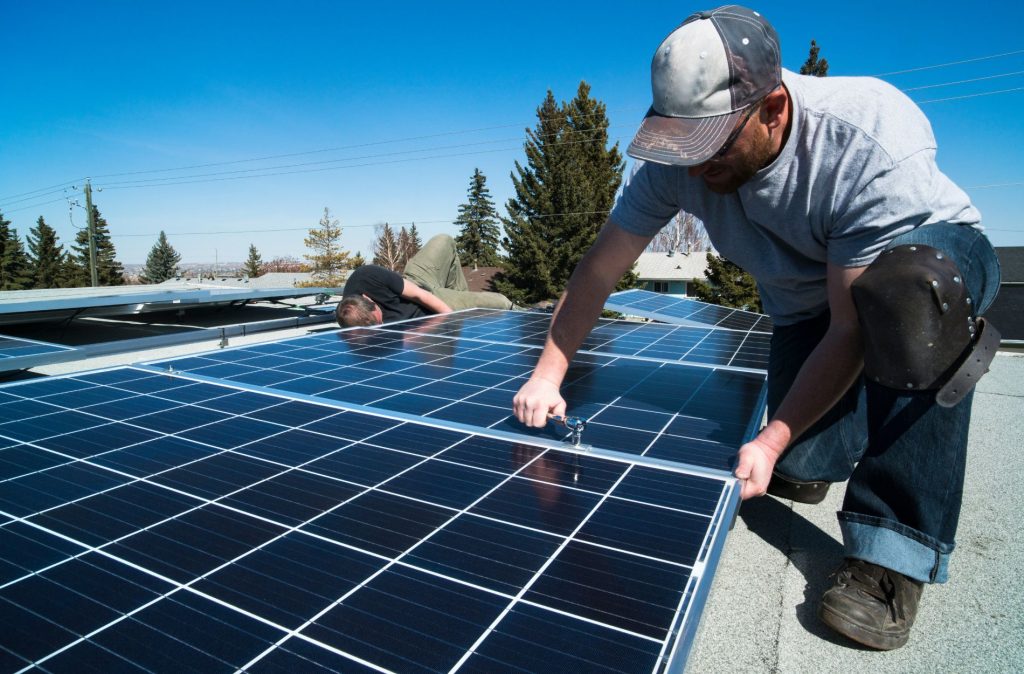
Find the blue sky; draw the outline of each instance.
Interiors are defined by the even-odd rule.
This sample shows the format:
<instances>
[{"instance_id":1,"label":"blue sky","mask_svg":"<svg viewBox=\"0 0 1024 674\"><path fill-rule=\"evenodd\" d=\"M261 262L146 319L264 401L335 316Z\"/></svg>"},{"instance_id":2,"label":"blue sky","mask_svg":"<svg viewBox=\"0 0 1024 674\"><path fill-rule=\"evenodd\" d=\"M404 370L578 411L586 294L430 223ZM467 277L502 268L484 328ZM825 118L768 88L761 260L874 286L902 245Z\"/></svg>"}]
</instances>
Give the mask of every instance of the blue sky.
<instances>
[{"instance_id":1,"label":"blue sky","mask_svg":"<svg viewBox=\"0 0 1024 674\"><path fill-rule=\"evenodd\" d=\"M161 229L187 262L242 261L253 242L265 259L304 254L303 231L317 224L325 206L342 222L344 247L369 254L374 223L416 223L423 236L454 231L453 221L475 168L482 170L501 213L512 191L510 174L523 153L524 128L535 125L535 110L549 88L559 100L572 98L581 79L607 104L612 136L624 149L650 101L649 62L656 45L691 12L713 6L653 0L639 5L560 2L246 2L0 2L0 24L4 29L0 94L0 209L23 237L41 214L67 244L85 221L83 209L69 206L83 177L92 176L95 202L109 223L121 262L142 263ZM944 66L883 77L902 89L988 77L981 81L909 91L910 96L922 102L939 142L938 164L975 200L995 246L1024 246L1024 85L1024 9L1010 2L992 12L959 2L775 3L751 6L767 15L781 35L785 68L798 70L814 38L831 64L830 75L874 75L940 64Z\"/></svg>"}]
</instances>

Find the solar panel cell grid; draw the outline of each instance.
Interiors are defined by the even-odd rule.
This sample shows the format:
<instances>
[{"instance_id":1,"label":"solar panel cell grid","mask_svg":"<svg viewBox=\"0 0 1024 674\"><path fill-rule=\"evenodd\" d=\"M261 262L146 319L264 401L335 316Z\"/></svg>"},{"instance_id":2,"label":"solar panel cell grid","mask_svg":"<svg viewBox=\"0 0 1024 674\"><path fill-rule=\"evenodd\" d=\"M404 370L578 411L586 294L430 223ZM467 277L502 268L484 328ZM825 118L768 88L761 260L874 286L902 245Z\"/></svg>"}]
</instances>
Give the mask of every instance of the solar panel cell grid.
<instances>
[{"instance_id":1,"label":"solar panel cell grid","mask_svg":"<svg viewBox=\"0 0 1024 674\"><path fill-rule=\"evenodd\" d=\"M269 345L218 352L156 364L162 367L244 384L266 386L275 390L451 422L524 434L531 434L511 416L510 401L536 362L537 351L531 347L379 330L360 330L299 338ZM568 413L590 419L584 441L596 447L643 456L657 449L658 457L721 470L730 470L736 447L742 443L754 410L760 403L764 374L592 354L574 360L562 392L571 406ZM552 438L564 437L565 433L552 427L532 434ZM320 366L298 371L292 364Z\"/></svg>"},{"instance_id":2,"label":"solar panel cell grid","mask_svg":"<svg viewBox=\"0 0 1024 674\"><path fill-rule=\"evenodd\" d=\"M748 332L749 327L743 328L745 312L740 312L743 316L725 321L720 327L736 327L730 331L700 325L696 322L679 325L601 319L580 347L583 352L630 356L680 362L765 370L767 361L767 332ZM444 321L429 317L381 326L382 330L419 335L430 335L524 346L543 346L550 321L550 315L533 312L515 312L475 309L448 316ZM729 316L738 312L726 310Z\"/></svg>"},{"instance_id":3,"label":"solar panel cell grid","mask_svg":"<svg viewBox=\"0 0 1024 674\"><path fill-rule=\"evenodd\" d=\"M753 312L713 305L688 298L662 294L644 290L633 289L612 294L605 303L606 308L629 315L648 317L665 322L686 325L707 325L735 330L771 333L773 326L771 319L765 315Z\"/></svg>"},{"instance_id":4,"label":"solar panel cell grid","mask_svg":"<svg viewBox=\"0 0 1024 674\"><path fill-rule=\"evenodd\" d=\"M33 663L50 672L93 667L128 670L275 671L282 668L358 671L369 666L402 671L530 669L547 671L616 669L658 671L662 654L673 651L695 583L703 582L710 537L735 501L733 480L589 456L356 412L135 369L122 369L71 378L87 405L80 411L58 404L70 389L32 382L5 388L9 409L47 422L47 429L11 421L1 427L0 544L0 668L13 671ZM189 415L195 423L184 428L175 421ZM120 402L121 414L102 415Z\"/></svg>"}]
</instances>

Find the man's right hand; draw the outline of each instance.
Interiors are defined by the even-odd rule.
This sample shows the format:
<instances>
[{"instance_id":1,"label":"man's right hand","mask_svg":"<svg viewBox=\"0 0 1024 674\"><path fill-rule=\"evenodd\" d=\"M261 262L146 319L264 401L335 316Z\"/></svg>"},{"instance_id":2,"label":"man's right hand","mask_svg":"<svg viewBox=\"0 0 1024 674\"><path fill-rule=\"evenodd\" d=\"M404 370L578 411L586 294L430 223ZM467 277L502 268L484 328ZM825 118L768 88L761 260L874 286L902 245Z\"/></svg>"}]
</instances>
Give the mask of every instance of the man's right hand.
<instances>
[{"instance_id":1,"label":"man's right hand","mask_svg":"<svg viewBox=\"0 0 1024 674\"><path fill-rule=\"evenodd\" d=\"M530 427L543 427L548 423L548 413L564 416L567 404L560 394L558 385L547 379L534 375L523 385L513 399L513 408L516 418L524 424Z\"/></svg>"}]
</instances>

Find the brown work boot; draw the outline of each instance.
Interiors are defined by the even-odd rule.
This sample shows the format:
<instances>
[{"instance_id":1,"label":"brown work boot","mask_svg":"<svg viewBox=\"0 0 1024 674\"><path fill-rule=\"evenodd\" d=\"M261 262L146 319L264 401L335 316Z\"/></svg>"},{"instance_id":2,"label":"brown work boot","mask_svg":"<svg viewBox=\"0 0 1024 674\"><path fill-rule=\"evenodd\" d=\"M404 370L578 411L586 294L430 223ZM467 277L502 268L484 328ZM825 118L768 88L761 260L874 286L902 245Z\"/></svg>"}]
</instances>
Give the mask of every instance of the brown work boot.
<instances>
[{"instance_id":1,"label":"brown work boot","mask_svg":"<svg viewBox=\"0 0 1024 674\"><path fill-rule=\"evenodd\" d=\"M891 650L901 647L907 642L910 630L916 616L923 585L899 573L862 560L847 558L836 574L835 584L823 596L818 615L826 625L843 635L866 646L881 650Z\"/></svg>"},{"instance_id":2,"label":"brown work boot","mask_svg":"<svg viewBox=\"0 0 1024 674\"><path fill-rule=\"evenodd\" d=\"M767 493L776 497L808 504L818 504L824 499L828 492L831 483L824 481L801 481L786 477L774 471L767 488Z\"/></svg>"}]
</instances>

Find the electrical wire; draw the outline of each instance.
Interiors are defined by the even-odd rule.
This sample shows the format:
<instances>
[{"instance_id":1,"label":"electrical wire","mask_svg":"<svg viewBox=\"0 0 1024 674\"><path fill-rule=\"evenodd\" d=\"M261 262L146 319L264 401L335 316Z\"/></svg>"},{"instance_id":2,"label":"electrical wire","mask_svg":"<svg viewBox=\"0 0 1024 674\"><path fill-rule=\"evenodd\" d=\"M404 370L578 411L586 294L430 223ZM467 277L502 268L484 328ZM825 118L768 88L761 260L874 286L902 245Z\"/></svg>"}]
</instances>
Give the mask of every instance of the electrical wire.
<instances>
[{"instance_id":1,"label":"electrical wire","mask_svg":"<svg viewBox=\"0 0 1024 674\"><path fill-rule=\"evenodd\" d=\"M1024 91L1024 87L1013 88L965 95L918 101L914 101L919 105L957 100L961 100L973 98L1020 91Z\"/></svg>"},{"instance_id":2,"label":"electrical wire","mask_svg":"<svg viewBox=\"0 0 1024 674\"><path fill-rule=\"evenodd\" d=\"M1024 54L1024 49L979 57L940 64L912 68L873 75L875 77L884 77L941 68L986 60L988 60L1020 54Z\"/></svg>"},{"instance_id":3,"label":"electrical wire","mask_svg":"<svg viewBox=\"0 0 1024 674\"><path fill-rule=\"evenodd\" d=\"M1015 76L1024 74L1024 71L1014 71L1016 72L1005 73L975 78L943 83L906 88L901 89L904 92L908 92L941 87L957 85L1006 77Z\"/></svg>"}]
</instances>

